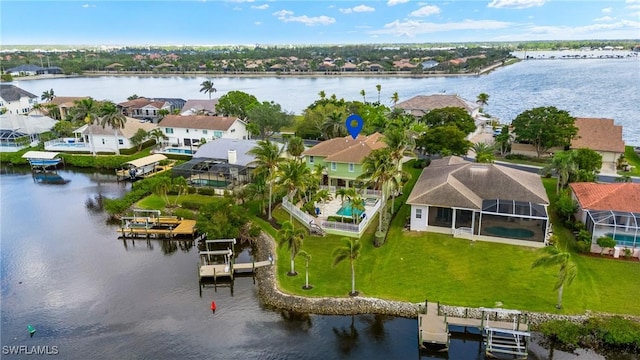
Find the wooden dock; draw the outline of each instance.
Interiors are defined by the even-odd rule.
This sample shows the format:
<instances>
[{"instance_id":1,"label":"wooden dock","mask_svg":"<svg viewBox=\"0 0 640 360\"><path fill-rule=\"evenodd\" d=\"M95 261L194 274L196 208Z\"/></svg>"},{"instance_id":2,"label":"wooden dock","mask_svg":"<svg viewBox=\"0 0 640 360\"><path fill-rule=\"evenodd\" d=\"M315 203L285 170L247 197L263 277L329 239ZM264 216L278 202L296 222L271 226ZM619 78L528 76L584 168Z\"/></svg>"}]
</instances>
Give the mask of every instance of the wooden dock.
<instances>
[{"instance_id":1,"label":"wooden dock","mask_svg":"<svg viewBox=\"0 0 640 360\"><path fill-rule=\"evenodd\" d=\"M194 237L197 231L195 220L179 219L175 218L171 219L164 218L159 218L158 221L144 221L145 219L135 218L137 219L126 219L132 221L123 221L123 225L116 230L124 237L145 237L166 238L171 239L176 237L189 236Z\"/></svg>"},{"instance_id":2,"label":"wooden dock","mask_svg":"<svg viewBox=\"0 0 640 360\"><path fill-rule=\"evenodd\" d=\"M236 239L212 239L203 241L207 250L199 251L200 260L198 263L199 282L202 283L208 280L213 280L214 284L217 284L218 279L226 278L232 280L236 274L255 274L255 269L266 266L272 265L272 260L260 261L256 261L245 263L236 263L233 256L235 249ZM219 247L226 247L224 250ZM218 250L214 249L217 245Z\"/></svg>"},{"instance_id":3,"label":"wooden dock","mask_svg":"<svg viewBox=\"0 0 640 360\"><path fill-rule=\"evenodd\" d=\"M527 332L529 327L519 310L481 308L482 314L480 319L465 317L453 317L442 314L438 303L425 302L424 314L419 314L418 319L419 342L420 348L437 347L443 351L447 351L450 343L450 326L479 329L485 340L485 353L489 356L495 356L495 353L512 355L526 358L528 354L527 340L531 334ZM510 317L512 321L496 320L498 314Z\"/></svg>"},{"instance_id":4,"label":"wooden dock","mask_svg":"<svg viewBox=\"0 0 640 360\"><path fill-rule=\"evenodd\" d=\"M233 279L233 276L238 273L253 273L258 268L268 266L272 264L269 260L265 261L261 261L246 263L215 264L203 265L199 265L199 275L201 280L208 278L212 279L215 281L219 278L227 277Z\"/></svg>"}]
</instances>

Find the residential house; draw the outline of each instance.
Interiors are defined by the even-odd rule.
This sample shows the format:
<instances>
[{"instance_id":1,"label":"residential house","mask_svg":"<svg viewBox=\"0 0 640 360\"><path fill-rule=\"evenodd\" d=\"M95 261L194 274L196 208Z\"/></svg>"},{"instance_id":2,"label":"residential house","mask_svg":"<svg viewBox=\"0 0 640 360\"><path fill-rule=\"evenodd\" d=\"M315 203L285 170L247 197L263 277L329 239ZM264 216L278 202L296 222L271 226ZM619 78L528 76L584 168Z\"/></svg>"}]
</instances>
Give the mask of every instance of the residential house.
<instances>
[{"instance_id":1,"label":"residential house","mask_svg":"<svg viewBox=\"0 0 640 360\"><path fill-rule=\"evenodd\" d=\"M135 118L141 120L149 121L157 123L161 117L160 110L166 110L171 113L172 104L166 101L147 99L149 98L139 98L121 103L117 104L123 115Z\"/></svg>"},{"instance_id":2,"label":"residential house","mask_svg":"<svg viewBox=\"0 0 640 360\"><path fill-rule=\"evenodd\" d=\"M615 125L613 119L597 118L576 118L575 125L578 129L577 135L571 142L571 149L587 148L598 152L602 157L602 170L609 173L616 173L617 162L620 157L625 151L625 145L622 134L623 132L623 127L619 125Z\"/></svg>"},{"instance_id":3,"label":"residential house","mask_svg":"<svg viewBox=\"0 0 640 360\"><path fill-rule=\"evenodd\" d=\"M237 139L248 139L249 135L245 122L236 117L228 117L197 115L182 116L176 115L168 115L159 123L159 127L168 138L167 144L178 146L196 146L200 144L203 139L207 142L220 138Z\"/></svg>"},{"instance_id":4,"label":"residential house","mask_svg":"<svg viewBox=\"0 0 640 360\"><path fill-rule=\"evenodd\" d=\"M108 153L115 153L117 149L121 151L127 149L132 149L134 146L129 139L140 129L148 132L157 128L156 124L140 121L131 117L127 117L124 128L118 129L116 137L114 129L109 126L103 127L97 124L90 125L84 125L74 131L75 137L71 138L61 138L45 142L45 150L49 151L64 152L80 152L89 153L93 152Z\"/></svg>"},{"instance_id":5,"label":"residential house","mask_svg":"<svg viewBox=\"0 0 640 360\"><path fill-rule=\"evenodd\" d=\"M362 164L364 159L374 150L386 147L383 137L380 133L375 133L367 136L361 135L355 139L350 136L335 138L324 141L303 152L304 160L309 168L313 170L317 166L321 166L325 167L324 174L323 184L333 187L353 187L357 177L362 174Z\"/></svg>"},{"instance_id":6,"label":"residential house","mask_svg":"<svg viewBox=\"0 0 640 360\"><path fill-rule=\"evenodd\" d=\"M0 84L0 109L6 109L6 113L13 114L26 114L30 112L34 105L38 103L38 97L33 94L14 85L6 84Z\"/></svg>"},{"instance_id":7,"label":"residential house","mask_svg":"<svg viewBox=\"0 0 640 360\"><path fill-rule=\"evenodd\" d=\"M501 165L469 162L459 157L453 156L435 160L423 170L407 200L407 204L411 205L410 226L411 231L426 231L444 233L466 238L531 246L543 246L549 232L548 206L549 200L539 175Z\"/></svg>"},{"instance_id":8,"label":"residential house","mask_svg":"<svg viewBox=\"0 0 640 360\"><path fill-rule=\"evenodd\" d=\"M64 74L63 70L59 67L44 67L31 64L26 64L15 67L4 70L6 71L4 72L13 76L29 76L49 74Z\"/></svg>"},{"instance_id":9,"label":"residential house","mask_svg":"<svg viewBox=\"0 0 640 360\"><path fill-rule=\"evenodd\" d=\"M603 236L609 236L616 240L617 245L613 255L618 258L623 248L630 248L633 252L633 256L640 256L640 183L570 183L570 187L573 199L578 203L578 209L575 215L576 219L584 223L588 231L592 233L591 251L600 253L602 249L597 244L597 239Z\"/></svg>"},{"instance_id":10,"label":"residential house","mask_svg":"<svg viewBox=\"0 0 640 360\"><path fill-rule=\"evenodd\" d=\"M8 113L0 115L0 152L15 152L27 147L39 140L39 135L49 131L55 126L56 120L46 116L38 115L22 115Z\"/></svg>"},{"instance_id":11,"label":"residential house","mask_svg":"<svg viewBox=\"0 0 640 360\"><path fill-rule=\"evenodd\" d=\"M197 115L204 115L213 116L217 115L216 105L217 105L219 99L215 98L217 99L203 100L198 99L192 100L187 100L184 106L182 107L180 115L184 116Z\"/></svg>"},{"instance_id":12,"label":"residential house","mask_svg":"<svg viewBox=\"0 0 640 360\"><path fill-rule=\"evenodd\" d=\"M75 97L61 96L57 96L47 103L43 104L43 107L45 107L49 104L54 104L58 107L60 115L60 119L65 119L69 114L69 109L75 106L75 102L88 98L89 97Z\"/></svg>"}]
</instances>

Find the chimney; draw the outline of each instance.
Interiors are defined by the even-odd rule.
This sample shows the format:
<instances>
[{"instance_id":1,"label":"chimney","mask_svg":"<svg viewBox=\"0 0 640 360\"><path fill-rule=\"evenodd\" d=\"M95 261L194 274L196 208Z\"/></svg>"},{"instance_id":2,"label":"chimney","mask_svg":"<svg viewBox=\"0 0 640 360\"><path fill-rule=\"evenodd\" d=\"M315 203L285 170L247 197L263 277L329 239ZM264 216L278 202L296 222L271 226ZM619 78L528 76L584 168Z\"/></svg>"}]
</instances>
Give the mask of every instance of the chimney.
<instances>
[{"instance_id":1,"label":"chimney","mask_svg":"<svg viewBox=\"0 0 640 360\"><path fill-rule=\"evenodd\" d=\"M237 154L236 150L228 150L228 163L231 164L236 164L237 162Z\"/></svg>"}]
</instances>

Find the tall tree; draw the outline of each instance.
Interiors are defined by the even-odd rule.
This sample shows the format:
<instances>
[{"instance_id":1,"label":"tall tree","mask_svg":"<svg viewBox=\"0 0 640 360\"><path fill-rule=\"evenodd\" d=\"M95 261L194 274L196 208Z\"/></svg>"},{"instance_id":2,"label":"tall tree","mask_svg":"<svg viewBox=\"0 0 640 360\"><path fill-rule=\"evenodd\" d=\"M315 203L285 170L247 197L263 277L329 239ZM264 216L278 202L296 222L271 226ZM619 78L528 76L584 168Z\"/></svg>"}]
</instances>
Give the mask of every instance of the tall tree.
<instances>
[{"instance_id":1,"label":"tall tree","mask_svg":"<svg viewBox=\"0 0 640 360\"><path fill-rule=\"evenodd\" d=\"M294 197L299 190L303 195L306 190L307 179L311 176L311 172L308 166L304 163L294 160L286 160L281 163L278 168L275 176L278 184L287 190L289 201L292 207L297 206ZM292 217L293 211L290 211L290 221L293 221Z\"/></svg>"},{"instance_id":2,"label":"tall tree","mask_svg":"<svg viewBox=\"0 0 640 360\"><path fill-rule=\"evenodd\" d=\"M111 127L114 131L114 138L116 147L115 149L116 155L120 155L119 144L119 138L118 134L119 130L125 127L127 119L120 111L116 105L116 104L110 101L102 102L100 109L100 123L103 129L107 126Z\"/></svg>"},{"instance_id":3,"label":"tall tree","mask_svg":"<svg viewBox=\"0 0 640 360\"><path fill-rule=\"evenodd\" d=\"M364 158L362 165L362 173L357 179L365 182L366 184L374 186L375 189L380 190L381 194L381 203L379 217L379 224L378 231L382 231L382 220L388 195L387 190L389 181L396 173L397 168L392 159L390 149L385 147L386 148L376 149Z\"/></svg>"},{"instance_id":4,"label":"tall tree","mask_svg":"<svg viewBox=\"0 0 640 360\"><path fill-rule=\"evenodd\" d=\"M89 134L89 139L91 152L93 156L96 156L96 152L94 142L92 129L92 125L100 121L100 103L89 97L90 98L86 98L74 101L74 106L71 110L72 114L73 114L72 119L74 121L83 121L87 126Z\"/></svg>"},{"instance_id":5,"label":"tall tree","mask_svg":"<svg viewBox=\"0 0 640 360\"><path fill-rule=\"evenodd\" d=\"M282 151L277 144L273 143L268 140L263 140L258 142L257 146L251 149L248 154L253 155L255 158L251 165L256 165L256 171L257 175L264 174L265 182L269 183L268 218L270 221L272 218L271 212L272 204L273 182L275 178L275 174L279 165L283 160Z\"/></svg>"},{"instance_id":6,"label":"tall tree","mask_svg":"<svg viewBox=\"0 0 640 360\"><path fill-rule=\"evenodd\" d=\"M367 104L366 103L366 96L365 98L366 93L364 89L363 88L360 92L360 94L363 98L363 103Z\"/></svg>"},{"instance_id":7,"label":"tall tree","mask_svg":"<svg viewBox=\"0 0 640 360\"><path fill-rule=\"evenodd\" d=\"M163 131L159 128L154 128L148 132L148 137L154 140L156 144L156 148L157 147L161 144L161 140L167 140L168 138Z\"/></svg>"},{"instance_id":8,"label":"tall tree","mask_svg":"<svg viewBox=\"0 0 640 360\"><path fill-rule=\"evenodd\" d=\"M495 160L495 145L484 142L480 142L475 144L471 147L475 154L475 158L477 163L493 163Z\"/></svg>"},{"instance_id":9,"label":"tall tree","mask_svg":"<svg viewBox=\"0 0 640 360\"><path fill-rule=\"evenodd\" d=\"M433 109L423 116L421 120L431 127L453 125L465 133L465 136L476 130L475 120L471 116L465 109L458 107L445 107L443 108Z\"/></svg>"},{"instance_id":10,"label":"tall tree","mask_svg":"<svg viewBox=\"0 0 640 360\"><path fill-rule=\"evenodd\" d=\"M575 173L577 169L573 151L560 151L555 153L550 163L541 169L541 173L548 173L553 172L557 175L558 181L557 179L556 193L559 193L568 184L571 174Z\"/></svg>"},{"instance_id":11,"label":"tall tree","mask_svg":"<svg viewBox=\"0 0 640 360\"><path fill-rule=\"evenodd\" d=\"M259 102L255 96L239 91L231 91L220 97L216 106L216 110L217 112L226 116L235 116L243 120L247 119L249 110Z\"/></svg>"},{"instance_id":12,"label":"tall tree","mask_svg":"<svg viewBox=\"0 0 640 360\"><path fill-rule=\"evenodd\" d=\"M378 99L377 103L380 104L381 87L381 85L379 84L377 84L376 87L378 95Z\"/></svg>"},{"instance_id":13,"label":"tall tree","mask_svg":"<svg viewBox=\"0 0 640 360\"><path fill-rule=\"evenodd\" d=\"M569 286L576 277L577 275L577 267L572 261L570 252L558 249L556 246L547 246L539 250L544 254L532 263L532 268L543 266L547 267L552 266L558 266L559 270L556 283L553 289L558 291L558 298L556 308L560 309L562 306L562 299L564 286Z\"/></svg>"},{"instance_id":14,"label":"tall tree","mask_svg":"<svg viewBox=\"0 0 640 360\"><path fill-rule=\"evenodd\" d=\"M208 93L209 97L209 99L211 99L211 95L212 93L217 91L218 90L214 87L214 83L213 82L209 80L204 80L200 85L201 87L200 92Z\"/></svg>"},{"instance_id":15,"label":"tall tree","mask_svg":"<svg viewBox=\"0 0 640 360\"><path fill-rule=\"evenodd\" d=\"M322 125L323 132L325 139L330 139L332 138L346 136L345 118L342 112L334 111L328 115Z\"/></svg>"},{"instance_id":16,"label":"tall tree","mask_svg":"<svg viewBox=\"0 0 640 360\"><path fill-rule=\"evenodd\" d=\"M602 166L602 155L594 150L584 148L572 150L575 156L573 156L577 169L577 173L575 177L570 177L570 182L576 181L585 182L595 182Z\"/></svg>"},{"instance_id":17,"label":"tall tree","mask_svg":"<svg viewBox=\"0 0 640 360\"><path fill-rule=\"evenodd\" d=\"M278 247L286 246L290 252L290 270L286 275L292 276L296 276L298 272L295 272L295 258L301 249L305 233L303 229L300 228L296 229L292 223L293 222L285 221L282 226L279 232Z\"/></svg>"},{"instance_id":18,"label":"tall tree","mask_svg":"<svg viewBox=\"0 0 640 360\"><path fill-rule=\"evenodd\" d=\"M149 136L149 134L146 130L142 129L138 129L134 135L129 139L132 145L133 145L140 151L142 150L142 146Z\"/></svg>"},{"instance_id":19,"label":"tall tree","mask_svg":"<svg viewBox=\"0 0 640 360\"><path fill-rule=\"evenodd\" d=\"M309 289L313 288L313 286L309 285L309 263L312 258L310 254L303 250L302 250L297 254L300 256L305 260L305 284L303 287L304 290L309 290Z\"/></svg>"},{"instance_id":20,"label":"tall tree","mask_svg":"<svg viewBox=\"0 0 640 360\"><path fill-rule=\"evenodd\" d=\"M55 98L55 94L53 89L49 89L51 90L45 90L41 96L41 100L44 101L50 102L51 101Z\"/></svg>"},{"instance_id":21,"label":"tall tree","mask_svg":"<svg viewBox=\"0 0 640 360\"><path fill-rule=\"evenodd\" d=\"M274 133L279 132L281 128L289 126L293 124L293 116L282 109L280 105L273 102L268 102L264 101L251 107L248 111L247 115L250 123L258 133L257 135L263 140L271 137Z\"/></svg>"},{"instance_id":22,"label":"tall tree","mask_svg":"<svg viewBox=\"0 0 640 360\"><path fill-rule=\"evenodd\" d=\"M476 103L480 105L482 107L486 106L488 104L489 96L489 95L483 92L477 96L477 98Z\"/></svg>"},{"instance_id":23,"label":"tall tree","mask_svg":"<svg viewBox=\"0 0 640 360\"><path fill-rule=\"evenodd\" d=\"M289 138L287 144L287 152L292 156L298 160L302 159L301 158L301 154L305 151L304 140L301 138L296 136L292 136L294 137Z\"/></svg>"},{"instance_id":24,"label":"tall tree","mask_svg":"<svg viewBox=\"0 0 640 360\"><path fill-rule=\"evenodd\" d=\"M553 147L562 147L569 146L572 139L576 136L578 128L574 126L575 118L570 115L567 111L559 110L554 107L539 107L529 110L527 110L517 116L512 122L513 130L516 135L516 141L532 144L535 149L538 158L549 149Z\"/></svg>"},{"instance_id":25,"label":"tall tree","mask_svg":"<svg viewBox=\"0 0 640 360\"><path fill-rule=\"evenodd\" d=\"M399 97L398 92L394 92L391 97L391 101L393 102L394 107L396 106L399 100Z\"/></svg>"},{"instance_id":26,"label":"tall tree","mask_svg":"<svg viewBox=\"0 0 640 360\"><path fill-rule=\"evenodd\" d=\"M462 131L454 125L448 125L446 126L438 126L427 129L421 137L417 139L416 145L424 150L427 154L439 154L443 156L454 155L465 156L468 152L468 151L472 145L466 138L467 134Z\"/></svg>"},{"instance_id":27,"label":"tall tree","mask_svg":"<svg viewBox=\"0 0 640 360\"><path fill-rule=\"evenodd\" d=\"M351 291L349 295L357 297L358 293L355 289L355 262L359 256L360 252L361 246L358 239L352 239L344 236L341 240L344 244L342 246L334 249L332 255L334 259L333 264L334 267L343 261L348 259L350 263L351 273Z\"/></svg>"}]
</instances>

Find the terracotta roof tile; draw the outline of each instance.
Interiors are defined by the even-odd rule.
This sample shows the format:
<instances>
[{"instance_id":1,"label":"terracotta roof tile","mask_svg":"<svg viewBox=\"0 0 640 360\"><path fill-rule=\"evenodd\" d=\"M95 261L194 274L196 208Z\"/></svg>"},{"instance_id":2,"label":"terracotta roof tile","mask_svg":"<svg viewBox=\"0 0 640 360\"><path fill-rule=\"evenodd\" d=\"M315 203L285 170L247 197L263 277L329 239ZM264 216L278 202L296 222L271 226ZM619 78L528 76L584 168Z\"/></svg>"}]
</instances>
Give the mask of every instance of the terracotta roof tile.
<instances>
[{"instance_id":1,"label":"terracotta roof tile","mask_svg":"<svg viewBox=\"0 0 640 360\"><path fill-rule=\"evenodd\" d=\"M305 151L302 155L311 156L320 156L325 157L325 161L331 162L350 163L359 163L374 150L387 146L382 140L382 134L377 133L367 136L358 136L355 140L350 136L336 138L324 141Z\"/></svg>"},{"instance_id":2,"label":"terracotta roof tile","mask_svg":"<svg viewBox=\"0 0 640 360\"><path fill-rule=\"evenodd\" d=\"M640 213L640 184L636 183L609 183L605 184L597 183L571 183L570 186L574 194L582 209L597 210L605 210L624 211Z\"/></svg>"},{"instance_id":3,"label":"terracotta roof tile","mask_svg":"<svg viewBox=\"0 0 640 360\"><path fill-rule=\"evenodd\" d=\"M625 145L622 136L623 126L615 125L613 119L597 118L576 118L575 125L578 129L577 137L571 143L571 147L575 149L584 148L588 148L597 151L607 151L620 153L624 153L625 149Z\"/></svg>"},{"instance_id":4,"label":"terracotta roof tile","mask_svg":"<svg viewBox=\"0 0 640 360\"><path fill-rule=\"evenodd\" d=\"M432 110L447 107L460 107L471 113L476 109L479 108L479 105L461 98L457 95L436 94L434 95L420 95L399 103L395 107L411 112L414 116L421 116Z\"/></svg>"},{"instance_id":5,"label":"terracotta roof tile","mask_svg":"<svg viewBox=\"0 0 640 360\"><path fill-rule=\"evenodd\" d=\"M235 117L223 117L217 116L195 115L186 116L172 115L168 115L160 121L159 126L162 127L187 128L192 129L198 129L227 131L236 121L241 121Z\"/></svg>"}]
</instances>

